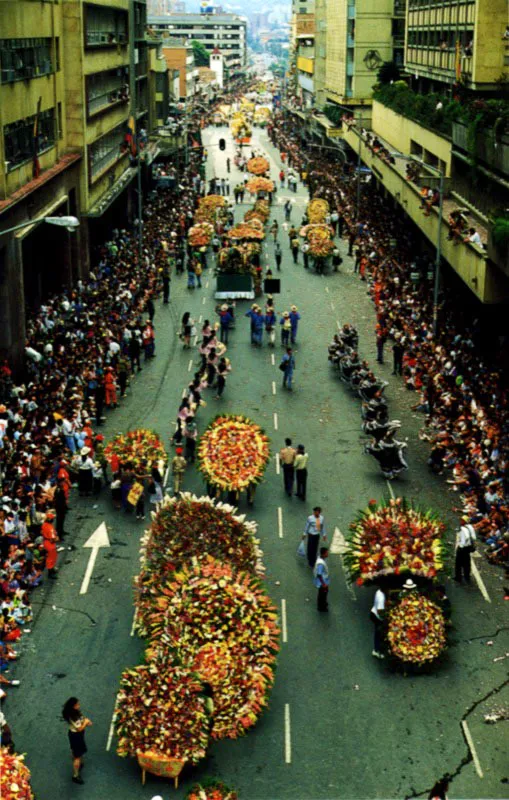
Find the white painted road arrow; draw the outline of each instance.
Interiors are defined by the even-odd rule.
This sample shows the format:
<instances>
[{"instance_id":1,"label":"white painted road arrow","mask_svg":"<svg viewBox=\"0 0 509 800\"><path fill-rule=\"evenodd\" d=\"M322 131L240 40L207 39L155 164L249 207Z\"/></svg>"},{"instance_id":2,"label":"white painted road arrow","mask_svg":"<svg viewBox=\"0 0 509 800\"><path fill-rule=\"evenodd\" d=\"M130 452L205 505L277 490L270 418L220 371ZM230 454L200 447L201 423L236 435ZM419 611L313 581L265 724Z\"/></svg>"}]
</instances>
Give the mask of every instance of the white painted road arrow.
<instances>
[{"instance_id":1,"label":"white painted road arrow","mask_svg":"<svg viewBox=\"0 0 509 800\"><path fill-rule=\"evenodd\" d=\"M330 548L331 554L336 554L343 555L347 549L345 539L342 533L338 527L336 527L334 533Z\"/></svg>"},{"instance_id":2,"label":"white painted road arrow","mask_svg":"<svg viewBox=\"0 0 509 800\"><path fill-rule=\"evenodd\" d=\"M91 551L84 578L80 590L80 596L87 593L90 581L99 549L103 547L109 547L110 545L109 539L106 526L103 521L82 547L91 548Z\"/></svg>"}]
</instances>

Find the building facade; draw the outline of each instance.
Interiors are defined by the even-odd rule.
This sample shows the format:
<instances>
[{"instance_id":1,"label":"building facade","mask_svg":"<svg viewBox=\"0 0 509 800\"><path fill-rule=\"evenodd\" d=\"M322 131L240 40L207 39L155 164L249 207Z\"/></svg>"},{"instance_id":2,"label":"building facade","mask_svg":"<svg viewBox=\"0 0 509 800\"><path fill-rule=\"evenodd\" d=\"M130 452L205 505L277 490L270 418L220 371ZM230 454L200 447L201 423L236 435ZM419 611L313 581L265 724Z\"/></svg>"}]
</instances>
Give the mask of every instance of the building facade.
<instances>
[{"instance_id":1,"label":"building facade","mask_svg":"<svg viewBox=\"0 0 509 800\"><path fill-rule=\"evenodd\" d=\"M163 40L162 47L162 52L169 70L179 70L179 95L178 100L183 101L192 99L196 94L199 77L198 70L195 64L194 53L191 44L185 39L180 40L167 38Z\"/></svg>"},{"instance_id":2,"label":"building facade","mask_svg":"<svg viewBox=\"0 0 509 800\"><path fill-rule=\"evenodd\" d=\"M211 55L215 48L219 49L223 56L226 81L231 80L244 74L247 64L247 46L246 42L247 26L247 18L234 14L213 13L199 14L179 14L175 13L168 16L149 16L148 21L151 29L160 35L172 38L200 41Z\"/></svg>"},{"instance_id":3,"label":"building facade","mask_svg":"<svg viewBox=\"0 0 509 800\"><path fill-rule=\"evenodd\" d=\"M90 251L120 222L133 212L131 183L136 174L131 145L133 128L145 132L149 124L149 68L146 30L146 3L141 0L72 0L35 3L29 0L2 3L0 18L0 162L0 348L20 360L23 348L25 306L36 307L52 292L74 284L88 272ZM76 234L40 223L48 215L75 214L81 221ZM2 236L1 231L34 220L15 233ZM50 253L50 268L41 254Z\"/></svg>"}]
</instances>

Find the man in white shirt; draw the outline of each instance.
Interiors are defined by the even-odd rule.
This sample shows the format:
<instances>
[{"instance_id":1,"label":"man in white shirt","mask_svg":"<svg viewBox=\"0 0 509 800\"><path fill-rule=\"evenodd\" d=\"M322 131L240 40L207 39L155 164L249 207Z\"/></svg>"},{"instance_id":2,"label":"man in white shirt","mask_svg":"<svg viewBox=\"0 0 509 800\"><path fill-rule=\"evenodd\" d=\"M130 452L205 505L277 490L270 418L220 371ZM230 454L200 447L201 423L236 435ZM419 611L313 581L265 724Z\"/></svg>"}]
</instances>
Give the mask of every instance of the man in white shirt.
<instances>
[{"instance_id":1,"label":"man in white shirt","mask_svg":"<svg viewBox=\"0 0 509 800\"><path fill-rule=\"evenodd\" d=\"M471 553L475 550L476 534L474 526L469 523L469 518L465 516L462 519L463 524L457 534L456 539L455 574L454 578L458 583L462 583L462 576L467 584L470 584L471 561Z\"/></svg>"},{"instance_id":2,"label":"man in white shirt","mask_svg":"<svg viewBox=\"0 0 509 800\"><path fill-rule=\"evenodd\" d=\"M467 241L476 245L480 247L482 246L482 241L480 236L476 229L472 227L472 228L469 229L469 235L467 239Z\"/></svg>"},{"instance_id":3,"label":"man in white shirt","mask_svg":"<svg viewBox=\"0 0 509 800\"><path fill-rule=\"evenodd\" d=\"M383 659L384 657L382 651L382 633L383 617L385 609L386 596L382 589L378 588L375 594L372 608L370 614L371 619L374 625L374 648L372 652L373 657Z\"/></svg>"}]
</instances>

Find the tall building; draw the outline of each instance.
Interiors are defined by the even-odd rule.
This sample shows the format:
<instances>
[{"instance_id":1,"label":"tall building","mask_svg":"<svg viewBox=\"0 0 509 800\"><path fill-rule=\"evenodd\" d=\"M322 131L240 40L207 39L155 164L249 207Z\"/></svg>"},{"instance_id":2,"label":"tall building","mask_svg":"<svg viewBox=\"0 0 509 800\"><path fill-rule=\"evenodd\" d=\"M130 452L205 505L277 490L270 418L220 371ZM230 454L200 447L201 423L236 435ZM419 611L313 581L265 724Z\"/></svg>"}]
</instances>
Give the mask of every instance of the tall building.
<instances>
[{"instance_id":1,"label":"tall building","mask_svg":"<svg viewBox=\"0 0 509 800\"><path fill-rule=\"evenodd\" d=\"M148 19L151 29L165 37L200 41L211 54L216 47L220 50L223 56L225 72L225 82L245 73L247 62L247 47L246 40L247 18L234 14L217 13L189 14L180 14L176 13L169 16L157 17L151 15Z\"/></svg>"},{"instance_id":2,"label":"tall building","mask_svg":"<svg viewBox=\"0 0 509 800\"><path fill-rule=\"evenodd\" d=\"M505 43L502 38L506 26L509 22L508 0L443 0L439 3L425 3L420 0L408 0L405 64L407 71L415 76L414 88L425 91L451 85L461 81L473 91L496 92L500 89L500 80L507 71Z\"/></svg>"},{"instance_id":3,"label":"tall building","mask_svg":"<svg viewBox=\"0 0 509 800\"><path fill-rule=\"evenodd\" d=\"M199 75L195 63L193 47L186 39L167 38L162 41L162 52L169 70L179 70L179 95L177 99L183 101L190 99L196 94Z\"/></svg>"},{"instance_id":4,"label":"tall building","mask_svg":"<svg viewBox=\"0 0 509 800\"><path fill-rule=\"evenodd\" d=\"M325 35L326 58L324 95L326 101L353 106L370 104L373 86L377 78L377 71L384 62L394 61L402 63L404 32L404 4L399 0L329 0L320 6L322 15L325 11ZM322 20L321 16L317 23L321 27Z\"/></svg>"},{"instance_id":5,"label":"tall building","mask_svg":"<svg viewBox=\"0 0 509 800\"><path fill-rule=\"evenodd\" d=\"M133 125L144 131L148 125L148 43L146 37L146 3L141 0L95 0L94 4L77 0L34 2L30 0L2 2L0 10L0 346L19 356L23 346L25 305L37 307L51 292L73 284L87 272L90 249L133 210L131 183L136 174L130 144ZM78 215L81 225L75 234L40 222L54 214ZM24 222L34 223L6 237L1 232ZM51 270L45 265L45 253L51 253Z\"/></svg>"}]
</instances>

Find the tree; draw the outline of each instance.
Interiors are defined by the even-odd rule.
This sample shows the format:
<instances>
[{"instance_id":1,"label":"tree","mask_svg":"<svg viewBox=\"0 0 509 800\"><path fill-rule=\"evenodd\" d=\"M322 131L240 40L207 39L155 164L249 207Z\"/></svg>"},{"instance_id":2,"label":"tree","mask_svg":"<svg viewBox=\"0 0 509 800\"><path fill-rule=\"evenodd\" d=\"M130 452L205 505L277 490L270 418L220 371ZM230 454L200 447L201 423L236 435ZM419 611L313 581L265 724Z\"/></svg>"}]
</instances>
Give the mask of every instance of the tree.
<instances>
[{"instance_id":1,"label":"tree","mask_svg":"<svg viewBox=\"0 0 509 800\"><path fill-rule=\"evenodd\" d=\"M399 81L401 76L400 70L397 64L392 61L384 62L380 68L377 75L378 81L381 84L389 84L393 82Z\"/></svg>"},{"instance_id":2,"label":"tree","mask_svg":"<svg viewBox=\"0 0 509 800\"><path fill-rule=\"evenodd\" d=\"M192 46L194 54L195 64L198 67L208 67L210 64L210 57L209 53L204 45L200 41L196 40L192 40Z\"/></svg>"}]
</instances>

